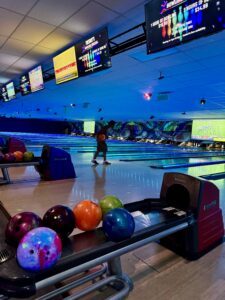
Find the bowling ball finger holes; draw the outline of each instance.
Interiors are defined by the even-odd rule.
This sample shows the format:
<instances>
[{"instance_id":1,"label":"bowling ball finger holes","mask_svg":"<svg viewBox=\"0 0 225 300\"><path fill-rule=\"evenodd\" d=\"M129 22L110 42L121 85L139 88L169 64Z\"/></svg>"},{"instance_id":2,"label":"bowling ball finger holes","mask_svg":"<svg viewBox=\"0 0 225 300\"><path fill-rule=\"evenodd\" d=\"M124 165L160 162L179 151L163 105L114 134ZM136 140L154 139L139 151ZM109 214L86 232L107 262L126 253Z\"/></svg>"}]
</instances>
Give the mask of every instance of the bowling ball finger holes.
<instances>
[{"instance_id":1,"label":"bowling ball finger holes","mask_svg":"<svg viewBox=\"0 0 225 300\"><path fill-rule=\"evenodd\" d=\"M50 258L48 256L50 255L50 251L47 251L46 253L45 260L48 260ZM35 255L35 252L32 248L30 251L29 249L29 254L33 255L34 253Z\"/></svg>"}]
</instances>

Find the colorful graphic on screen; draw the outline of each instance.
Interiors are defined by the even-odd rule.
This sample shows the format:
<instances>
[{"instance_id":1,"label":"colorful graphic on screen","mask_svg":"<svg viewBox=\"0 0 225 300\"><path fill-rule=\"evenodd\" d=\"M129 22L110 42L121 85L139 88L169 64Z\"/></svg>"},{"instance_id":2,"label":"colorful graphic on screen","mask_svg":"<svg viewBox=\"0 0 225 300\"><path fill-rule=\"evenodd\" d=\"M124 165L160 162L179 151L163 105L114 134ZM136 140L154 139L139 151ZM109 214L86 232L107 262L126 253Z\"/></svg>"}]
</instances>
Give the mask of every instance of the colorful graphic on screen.
<instances>
[{"instance_id":1,"label":"colorful graphic on screen","mask_svg":"<svg viewBox=\"0 0 225 300\"><path fill-rule=\"evenodd\" d=\"M4 102L5 102L9 101L8 96L7 90L5 86L4 86L2 87L1 88L1 96Z\"/></svg>"},{"instance_id":2,"label":"colorful graphic on screen","mask_svg":"<svg viewBox=\"0 0 225 300\"><path fill-rule=\"evenodd\" d=\"M78 67L79 77L87 74L105 69L111 67L111 59L109 54L108 39L108 33L106 27L104 29L93 35L84 41L76 45L76 50Z\"/></svg>"},{"instance_id":3,"label":"colorful graphic on screen","mask_svg":"<svg viewBox=\"0 0 225 300\"><path fill-rule=\"evenodd\" d=\"M147 54L162 50L199 37L216 32L225 28L225 0L153 0L145 5L146 30L147 38Z\"/></svg>"},{"instance_id":4,"label":"colorful graphic on screen","mask_svg":"<svg viewBox=\"0 0 225 300\"><path fill-rule=\"evenodd\" d=\"M41 66L37 66L37 67L30 71L29 73L29 77L31 89L32 92L35 92L44 89L44 85L43 78L42 70Z\"/></svg>"},{"instance_id":5,"label":"colorful graphic on screen","mask_svg":"<svg viewBox=\"0 0 225 300\"><path fill-rule=\"evenodd\" d=\"M73 46L55 57L53 59L56 83L58 84L74 79L78 77L78 71L77 67L76 54L75 47Z\"/></svg>"},{"instance_id":6,"label":"colorful graphic on screen","mask_svg":"<svg viewBox=\"0 0 225 300\"><path fill-rule=\"evenodd\" d=\"M95 133L95 121L84 121L83 127L83 131L86 133L93 133L91 134Z\"/></svg>"},{"instance_id":7,"label":"colorful graphic on screen","mask_svg":"<svg viewBox=\"0 0 225 300\"><path fill-rule=\"evenodd\" d=\"M20 87L21 95L24 96L30 94L31 91L30 84L29 80L28 75L23 75L20 80Z\"/></svg>"},{"instance_id":8,"label":"colorful graphic on screen","mask_svg":"<svg viewBox=\"0 0 225 300\"><path fill-rule=\"evenodd\" d=\"M8 99L9 101L16 98L15 90L14 85L14 84L15 83L11 82L6 85L6 86L8 97Z\"/></svg>"},{"instance_id":9,"label":"colorful graphic on screen","mask_svg":"<svg viewBox=\"0 0 225 300\"><path fill-rule=\"evenodd\" d=\"M192 127L192 139L202 140L217 141L225 141L225 120L193 120Z\"/></svg>"}]
</instances>

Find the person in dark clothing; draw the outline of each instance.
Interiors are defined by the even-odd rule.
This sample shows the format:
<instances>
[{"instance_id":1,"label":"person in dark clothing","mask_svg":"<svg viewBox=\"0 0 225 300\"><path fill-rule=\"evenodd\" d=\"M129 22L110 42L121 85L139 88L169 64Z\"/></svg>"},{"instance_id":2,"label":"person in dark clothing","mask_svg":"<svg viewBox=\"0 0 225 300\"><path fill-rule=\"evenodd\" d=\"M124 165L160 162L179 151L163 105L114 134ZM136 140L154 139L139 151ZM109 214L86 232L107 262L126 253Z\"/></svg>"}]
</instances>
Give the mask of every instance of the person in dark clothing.
<instances>
[{"instance_id":1,"label":"person in dark clothing","mask_svg":"<svg viewBox=\"0 0 225 300\"><path fill-rule=\"evenodd\" d=\"M96 160L100 152L104 153L103 154L103 164L108 165L112 163L108 162L106 156L108 149L106 142L107 137L108 139L107 133L109 128L111 128L115 125L115 121L112 120L98 132L96 136L97 148L96 153L95 151L94 156L92 160L92 163L96 165L98 164L97 160Z\"/></svg>"}]
</instances>

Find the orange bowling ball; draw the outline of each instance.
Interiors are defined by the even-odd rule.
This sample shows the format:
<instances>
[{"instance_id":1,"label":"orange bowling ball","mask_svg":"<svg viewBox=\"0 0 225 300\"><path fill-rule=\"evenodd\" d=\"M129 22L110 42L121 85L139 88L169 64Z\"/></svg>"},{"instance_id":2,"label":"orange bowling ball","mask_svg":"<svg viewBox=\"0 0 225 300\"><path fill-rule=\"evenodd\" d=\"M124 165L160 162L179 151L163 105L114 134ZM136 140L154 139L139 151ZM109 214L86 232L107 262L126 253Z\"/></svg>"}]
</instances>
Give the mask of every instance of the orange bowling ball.
<instances>
[{"instance_id":1,"label":"orange bowling ball","mask_svg":"<svg viewBox=\"0 0 225 300\"><path fill-rule=\"evenodd\" d=\"M23 152L20 151L16 151L12 154L14 154L16 162L23 161Z\"/></svg>"},{"instance_id":2,"label":"orange bowling ball","mask_svg":"<svg viewBox=\"0 0 225 300\"><path fill-rule=\"evenodd\" d=\"M84 200L80 202L73 208L73 212L75 216L76 224L77 228L78 228L83 231L90 231L95 229L99 224L102 218L102 212L100 206L94 202L90 200Z\"/></svg>"},{"instance_id":3,"label":"orange bowling ball","mask_svg":"<svg viewBox=\"0 0 225 300\"><path fill-rule=\"evenodd\" d=\"M106 137L104 134L99 134L97 139L99 139L97 140L101 142L105 141Z\"/></svg>"}]
</instances>

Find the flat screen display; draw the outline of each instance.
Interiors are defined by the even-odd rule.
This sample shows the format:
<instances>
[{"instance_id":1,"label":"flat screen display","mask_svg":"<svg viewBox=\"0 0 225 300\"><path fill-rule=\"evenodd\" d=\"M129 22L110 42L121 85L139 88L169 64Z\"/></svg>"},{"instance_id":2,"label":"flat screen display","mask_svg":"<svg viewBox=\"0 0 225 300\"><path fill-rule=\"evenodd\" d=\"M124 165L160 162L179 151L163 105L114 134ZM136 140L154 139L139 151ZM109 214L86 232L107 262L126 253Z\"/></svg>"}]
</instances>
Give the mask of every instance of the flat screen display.
<instances>
[{"instance_id":1,"label":"flat screen display","mask_svg":"<svg viewBox=\"0 0 225 300\"><path fill-rule=\"evenodd\" d=\"M216 32L225 28L225 0L153 0L145 5L146 32L147 36L147 54L162 50L202 36Z\"/></svg>"},{"instance_id":2,"label":"flat screen display","mask_svg":"<svg viewBox=\"0 0 225 300\"><path fill-rule=\"evenodd\" d=\"M202 140L215 141L225 141L225 120L193 120L192 127L192 139Z\"/></svg>"},{"instance_id":3,"label":"flat screen display","mask_svg":"<svg viewBox=\"0 0 225 300\"><path fill-rule=\"evenodd\" d=\"M7 91L6 86L2 86L4 87L1 87L1 96L3 101L5 102L9 101L8 96L8 95Z\"/></svg>"},{"instance_id":4,"label":"flat screen display","mask_svg":"<svg viewBox=\"0 0 225 300\"><path fill-rule=\"evenodd\" d=\"M28 75L23 75L20 80L20 87L21 95L24 96L30 94L31 91L29 78Z\"/></svg>"},{"instance_id":5,"label":"flat screen display","mask_svg":"<svg viewBox=\"0 0 225 300\"><path fill-rule=\"evenodd\" d=\"M95 133L95 121L84 121L83 131L86 133Z\"/></svg>"},{"instance_id":6,"label":"flat screen display","mask_svg":"<svg viewBox=\"0 0 225 300\"><path fill-rule=\"evenodd\" d=\"M54 57L53 60L55 75L56 83L58 84L74 79L78 77L78 71L77 67L76 54L75 47L73 46L60 54Z\"/></svg>"},{"instance_id":7,"label":"flat screen display","mask_svg":"<svg viewBox=\"0 0 225 300\"><path fill-rule=\"evenodd\" d=\"M37 66L37 67L30 71L29 73L29 77L31 92L35 92L43 89L44 87L43 77L42 70L41 66Z\"/></svg>"},{"instance_id":8,"label":"flat screen display","mask_svg":"<svg viewBox=\"0 0 225 300\"><path fill-rule=\"evenodd\" d=\"M105 69L111 67L111 59L109 54L108 39L108 33L106 27L104 29L93 35L81 42L76 45L76 51L78 68L79 76L82 76L88 74Z\"/></svg>"},{"instance_id":9,"label":"flat screen display","mask_svg":"<svg viewBox=\"0 0 225 300\"><path fill-rule=\"evenodd\" d=\"M8 97L8 99L9 101L15 98L16 96L15 91L14 84L15 83L11 82L6 85L6 86Z\"/></svg>"}]
</instances>

